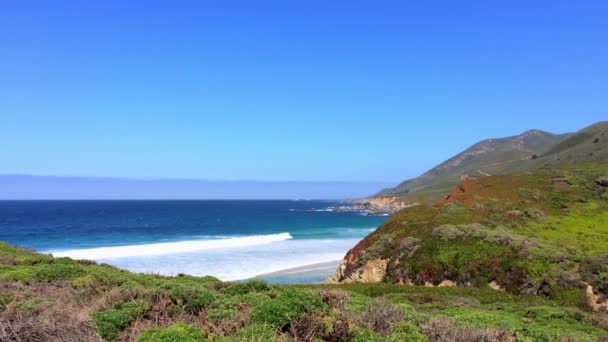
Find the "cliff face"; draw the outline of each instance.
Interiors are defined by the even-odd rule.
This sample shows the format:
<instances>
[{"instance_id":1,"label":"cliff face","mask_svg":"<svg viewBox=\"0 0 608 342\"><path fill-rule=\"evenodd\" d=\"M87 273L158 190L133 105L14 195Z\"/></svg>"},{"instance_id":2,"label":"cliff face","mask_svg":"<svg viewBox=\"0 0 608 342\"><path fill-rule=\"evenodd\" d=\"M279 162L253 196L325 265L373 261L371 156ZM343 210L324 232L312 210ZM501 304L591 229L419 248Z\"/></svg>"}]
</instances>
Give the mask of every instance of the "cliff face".
<instances>
[{"instance_id":1,"label":"cliff face","mask_svg":"<svg viewBox=\"0 0 608 342\"><path fill-rule=\"evenodd\" d=\"M415 204L407 204L397 197L393 196L383 196L381 197L373 197L364 199L357 202L356 207L362 210L367 211L373 214L390 214L395 213L399 211Z\"/></svg>"},{"instance_id":2,"label":"cliff face","mask_svg":"<svg viewBox=\"0 0 608 342\"><path fill-rule=\"evenodd\" d=\"M542 169L533 173L510 176L493 176L466 180L433 205L420 205L402 210L349 251L335 274L327 281L340 283L357 282L382 282L434 286L450 284L461 286L492 286L515 294L549 295L557 288L589 285L597 303L603 303L608 295L608 284L600 275L608 271L608 180L608 164L589 164L556 169Z\"/></svg>"}]
</instances>

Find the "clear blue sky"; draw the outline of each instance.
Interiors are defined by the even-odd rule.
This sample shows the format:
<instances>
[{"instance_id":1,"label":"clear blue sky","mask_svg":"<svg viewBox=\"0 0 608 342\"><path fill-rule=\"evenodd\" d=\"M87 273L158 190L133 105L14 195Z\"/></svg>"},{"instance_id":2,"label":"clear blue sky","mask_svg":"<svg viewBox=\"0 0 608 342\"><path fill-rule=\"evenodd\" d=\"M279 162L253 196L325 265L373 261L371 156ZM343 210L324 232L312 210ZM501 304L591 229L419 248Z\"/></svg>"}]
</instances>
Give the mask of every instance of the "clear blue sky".
<instances>
[{"instance_id":1,"label":"clear blue sky","mask_svg":"<svg viewBox=\"0 0 608 342\"><path fill-rule=\"evenodd\" d=\"M396 181L415 176L479 140L516 134L532 127L557 132L573 131L608 117L608 1L394 1L50 1L0 0L0 173L58 175L199 178L215 179Z\"/></svg>"}]
</instances>

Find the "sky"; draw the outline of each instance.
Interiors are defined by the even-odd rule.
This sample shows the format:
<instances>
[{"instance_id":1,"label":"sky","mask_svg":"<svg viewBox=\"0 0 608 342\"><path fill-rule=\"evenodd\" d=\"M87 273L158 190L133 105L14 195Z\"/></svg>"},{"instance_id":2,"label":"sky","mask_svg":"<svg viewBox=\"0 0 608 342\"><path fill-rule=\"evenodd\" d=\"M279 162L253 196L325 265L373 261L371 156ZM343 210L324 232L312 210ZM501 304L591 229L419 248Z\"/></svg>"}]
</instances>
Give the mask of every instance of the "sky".
<instances>
[{"instance_id":1,"label":"sky","mask_svg":"<svg viewBox=\"0 0 608 342\"><path fill-rule=\"evenodd\" d=\"M559 133L574 131L608 117L608 2L604 1L263 1L54 1L0 0L0 174L25 174L64 176L286 181L376 181L396 183L419 174L482 139L514 135L533 128Z\"/></svg>"}]
</instances>

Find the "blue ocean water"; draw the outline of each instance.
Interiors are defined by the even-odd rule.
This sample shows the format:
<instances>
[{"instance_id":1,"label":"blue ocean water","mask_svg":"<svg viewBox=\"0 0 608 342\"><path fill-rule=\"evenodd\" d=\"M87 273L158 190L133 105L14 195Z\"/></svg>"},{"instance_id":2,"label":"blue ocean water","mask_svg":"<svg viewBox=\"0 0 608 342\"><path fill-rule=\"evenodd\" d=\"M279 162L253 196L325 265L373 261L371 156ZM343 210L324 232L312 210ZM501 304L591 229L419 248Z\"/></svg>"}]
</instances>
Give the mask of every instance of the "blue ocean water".
<instances>
[{"instance_id":1,"label":"blue ocean water","mask_svg":"<svg viewBox=\"0 0 608 342\"><path fill-rule=\"evenodd\" d=\"M13 244L60 256L91 259L139 272L150 272L171 275L182 273L197 275L213 275L223 280L239 280L284 269L341 259L351 247L387 218L368 216L355 212L331 212L324 209L341 203L326 201L251 201L206 201L0 201L0 240Z\"/></svg>"}]
</instances>

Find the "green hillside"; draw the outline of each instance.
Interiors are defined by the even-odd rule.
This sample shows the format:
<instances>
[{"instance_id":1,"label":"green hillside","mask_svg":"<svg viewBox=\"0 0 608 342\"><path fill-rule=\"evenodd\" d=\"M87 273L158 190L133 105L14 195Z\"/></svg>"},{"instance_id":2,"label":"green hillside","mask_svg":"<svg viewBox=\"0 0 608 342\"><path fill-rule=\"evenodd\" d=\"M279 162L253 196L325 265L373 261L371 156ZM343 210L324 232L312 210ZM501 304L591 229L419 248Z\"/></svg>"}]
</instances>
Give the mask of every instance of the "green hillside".
<instances>
[{"instance_id":1,"label":"green hillside","mask_svg":"<svg viewBox=\"0 0 608 342\"><path fill-rule=\"evenodd\" d=\"M543 168L531 173L486 177L466 181L454 189L442 200L432 205L421 205L402 210L351 250L333 280L339 282L364 281L379 281L423 285L450 285L484 287L491 286L515 294L560 297L565 289L590 288L596 297L590 307L604 305L603 310L608 309L608 180L608 164L567 165L560 168Z\"/></svg>"},{"instance_id":2,"label":"green hillside","mask_svg":"<svg viewBox=\"0 0 608 342\"><path fill-rule=\"evenodd\" d=\"M490 175L500 175L533 170L543 166L557 166L572 163L608 162L608 122L600 122L575 133L557 135L537 130L530 130L516 136L506 138L485 140L474 145L450 159L442 163L420 176L403 182L394 188L382 190L377 196L397 196L408 202L433 201L439 199L462 180L468 177L484 177Z\"/></svg>"},{"instance_id":3,"label":"green hillside","mask_svg":"<svg viewBox=\"0 0 608 342\"><path fill-rule=\"evenodd\" d=\"M230 342L303 341L356 342L443 341L595 341L608 335L608 313L594 313L580 304L581 289L563 290L553 297L524 297L488 288L437 288L383 284L354 284L297 286L269 285L260 281L225 283L211 277L195 277L184 275L173 277L131 273L108 265L38 254L0 243L0 341L75 341L201 342L206 341Z\"/></svg>"}]
</instances>

